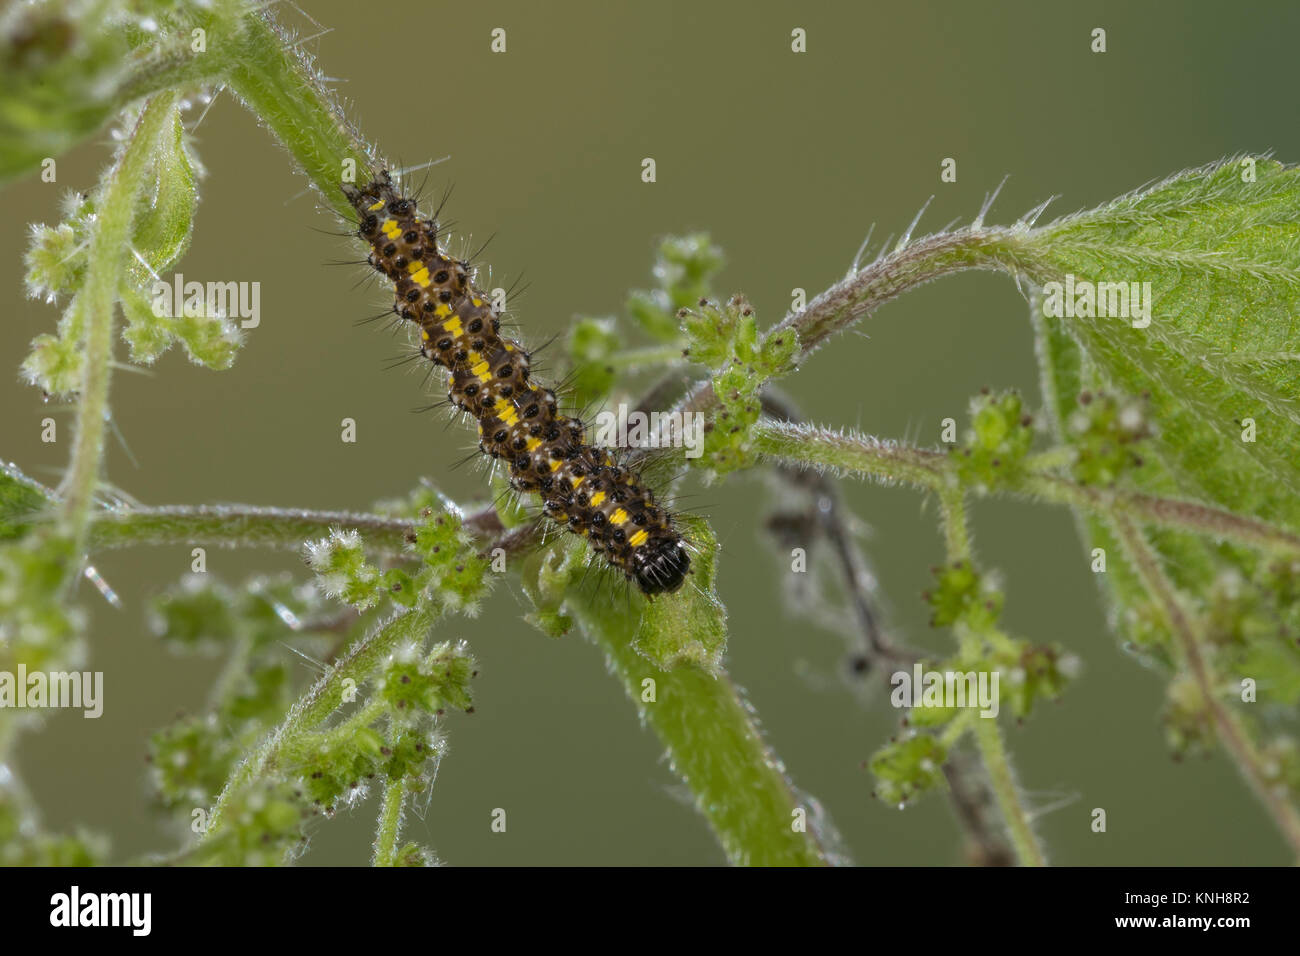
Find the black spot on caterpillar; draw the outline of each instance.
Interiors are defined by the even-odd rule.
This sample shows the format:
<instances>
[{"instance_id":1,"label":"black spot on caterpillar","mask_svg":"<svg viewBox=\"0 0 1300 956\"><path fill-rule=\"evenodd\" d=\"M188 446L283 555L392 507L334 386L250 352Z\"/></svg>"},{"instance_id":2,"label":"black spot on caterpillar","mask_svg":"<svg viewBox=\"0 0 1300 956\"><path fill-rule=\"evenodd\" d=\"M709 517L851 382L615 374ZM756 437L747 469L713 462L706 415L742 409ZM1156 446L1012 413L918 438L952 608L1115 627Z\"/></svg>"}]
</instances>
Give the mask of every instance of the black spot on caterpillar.
<instances>
[{"instance_id":1,"label":"black spot on caterpillar","mask_svg":"<svg viewBox=\"0 0 1300 956\"><path fill-rule=\"evenodd\" d=\"M585 538L593 550L634 582L647 596L678 590L689 571L691 562L670 514L660 505L637 470L618 463L608 450L588 444L582 423L559 412L554 390L530 381L530 355L519 343L500 334L500 319L488 297L475 287L470 265L438 249L438 222L420 215L415 201L400 194L386 171L380 171L374 180L359 188L346 184L341 187L358 214L358 235L370 245L369 264L395 284L394 313L419 327L421 356L448 371L449 402L478 421L481 452L506 463L514 491L540 495L545 515L558 526Z\"/></svg>"}]
</instances>

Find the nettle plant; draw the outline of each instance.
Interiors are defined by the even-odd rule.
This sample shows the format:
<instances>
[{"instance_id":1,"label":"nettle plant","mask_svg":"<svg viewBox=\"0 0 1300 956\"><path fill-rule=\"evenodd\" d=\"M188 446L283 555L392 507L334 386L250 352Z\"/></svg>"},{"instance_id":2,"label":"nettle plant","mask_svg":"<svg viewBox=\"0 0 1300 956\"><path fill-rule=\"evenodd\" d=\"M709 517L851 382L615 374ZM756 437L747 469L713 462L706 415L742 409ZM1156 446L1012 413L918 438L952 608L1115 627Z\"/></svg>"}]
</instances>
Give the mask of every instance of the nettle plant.
<instances>
[{"instance_id":1,"label":"nettle plant","mask_svg":"<svg viewBox=\"0 0 1300 956\"><path fill-rule=\"evenodd\" d=\"M970 498L997 495L1071 508L1085 540L1079 573L1095 572L1119 642L1168 674L1165 729L1176 754L1222 745L1300 858L1300 759L1285 724L1300 697L1300 335L1300 175L1270 158L1243 156L1183 172L1097 208L1038 226L1042 206L1009 226L971 225L894 244L764 331L743 296L715 297L721 253L702 235L664 241L652 289L629 297L626 321L579 320L566 340L575 404L605 401L636 371L660 376L639 406L701 415L705 424L703 455L668 454L670 469L720 481L739 471L770 470L786 493L769 527L796 575L814 547L863 633L862 672L998 675L1001 719L1025 718L1066 690L1074 670L1068 649L1007 633L997 576L977 560L966 515ZM63 151L110 122L120 131L115 157L96 186L71 198L58 225L33 227L26 266L30 292L64 308L56 330L36 338L20 374L38 390L76 403L75 445L61 485L47 489L8 465L0 478L0 675L8 706L0 708L0 860L6 863L104 862L104 839L44 831L12 761L16 736L41 729L32 676L110 666L108 647L88 648L84 602L96 552L146 544L299 550L310 570L299 577L227 585L193 574L154 602L149 615L161 638L183 652L216 647L227 655L206 708L156 732L148 743L155 799L188 836L164 861L242 864L294 860L323 817L378 790L375 864L430 864L433 850L400 839L403 815L430 791L443 749L445 713L470 709L477 671L469 646L442 638L447 617L473 614L503 575L516 579L533 605L529 620L551 635L580 631L599 646L735 864L817 864L840 860L816 807L794 788L724 667L725 609L713 586L717 546L705 520L678 517L692 551L688 585L669 595L610 599L611 580L580 536L549 533L537 509L485 486L486 505L458 505L427 487L351 514L234 506L142 507L112 492L100 470L117 336L132 363L147 364L177 343L197 365L225 369L238 357L239 327L220 313L158 314L151 289L188 247L200 173L182 120L191 95L217 86L230 88L286 148L328 207L357 227L343 184L365 184L387 166L335 106L322 78L265 10L240 1L71 0L13 6L1 24L0 174L37 175ZM1027 293L1046 407L1031 410L1014 390L975 395L964 431L952 420L933 449L802 422L771 384L796 372L817 349L897 296L934 278L972 268L1005 272ZM1046 861L1014 780L998 720L943 696L899 694L901 729L869 759L877 798L899 805L938 790L954 803L979 863ZM910 487L938 502L944 552L925 598L953 645L943 659L926 659L892 642L875 609L870 578L835 493L845 475ZM295 688L286 645L328 662L313 685Z\"/></svg>"}]
</instances>

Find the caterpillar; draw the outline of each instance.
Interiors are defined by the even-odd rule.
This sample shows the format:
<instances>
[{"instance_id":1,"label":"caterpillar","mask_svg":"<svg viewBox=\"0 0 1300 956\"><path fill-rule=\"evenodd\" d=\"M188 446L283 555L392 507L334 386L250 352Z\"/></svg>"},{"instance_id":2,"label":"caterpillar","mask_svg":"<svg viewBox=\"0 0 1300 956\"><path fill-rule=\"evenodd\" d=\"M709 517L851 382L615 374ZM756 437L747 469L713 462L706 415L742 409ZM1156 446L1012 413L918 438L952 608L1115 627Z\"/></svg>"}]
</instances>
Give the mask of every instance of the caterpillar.
<instances>
[{"instance_id":1,"label":"caterpillar","mask_svg":"<svg viewBox=\"0 0 1300 956\"><path fill-rule=\"evenodd\" d=\"M530 356L520 343L501 334L500 314L491 300L475 287L471 264L439 249L437 219L420 216L416 201L401 194L385 169L365 186L341 185L358 216L357 234L370 245L369 264L395 285L394 313L419 328L419 355L447 372L449 403L477 420L480 451L507 464L511 489L519 493L540 495L545 517L559 527L585 538L594 552L623 573L648 597L678 590L690 572L690 558L670 513L658 504L639 471L618 462L608 450L588 443L583 423L560 412L554 390L530 381Z\"/></svg>"}]
</instances>

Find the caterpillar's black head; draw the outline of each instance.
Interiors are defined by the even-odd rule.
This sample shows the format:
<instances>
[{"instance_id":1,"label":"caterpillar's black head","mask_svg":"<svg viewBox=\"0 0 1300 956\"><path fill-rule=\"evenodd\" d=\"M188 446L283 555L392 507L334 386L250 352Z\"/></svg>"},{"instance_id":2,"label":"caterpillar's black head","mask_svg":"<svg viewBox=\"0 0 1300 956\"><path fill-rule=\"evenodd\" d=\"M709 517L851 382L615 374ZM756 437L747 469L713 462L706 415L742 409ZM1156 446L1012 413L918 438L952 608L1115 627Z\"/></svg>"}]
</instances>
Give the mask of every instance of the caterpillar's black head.
<instances>
[{"instance_id":1,"label":"caterpillar's black head","mask_svg":"<svg viewBox=\"0 0 1300 956\"><path fill-rule=\"evenodd\" d=\"M676 591L683 583L690 567L690 558L677 537L664 537L647 543L633 552L631 564L634 577L640 589L646 596Z\"/></svg>"},{"instance_id":2,"label":"caterpillar's black head","mask_svg":"<svg viewBox=\"0 0 1300 956\"><path fill-rule=\"evenodd\" d=\"M387 170L379 170L375 179L359 187L348 183L341 184L341 189L364 221L374 211L369 207L381 200L390 206L388 213L395 215L404 215L414 211L415 205L413 201L402 196L398 191Z\"/></svg>"}]
</instances>

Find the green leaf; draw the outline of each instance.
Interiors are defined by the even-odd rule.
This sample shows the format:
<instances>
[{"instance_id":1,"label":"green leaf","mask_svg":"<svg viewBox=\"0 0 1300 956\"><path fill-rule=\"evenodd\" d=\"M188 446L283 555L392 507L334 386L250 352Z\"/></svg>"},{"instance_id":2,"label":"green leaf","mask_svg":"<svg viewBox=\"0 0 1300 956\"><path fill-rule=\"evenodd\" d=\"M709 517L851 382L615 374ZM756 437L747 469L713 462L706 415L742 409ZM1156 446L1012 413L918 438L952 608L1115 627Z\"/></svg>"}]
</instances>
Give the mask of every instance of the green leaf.
<instances>
[{"instance_id":1,"label":"green leaf","mask_svg":"<svg viewBox=\"0 0 1300 956\"><path fill-rule=\"evenodd\" d=\"M1035 258L1033 309L1045 393L1060 439L1080 452L1075 478L1087 483L1116 481L1155 494L1206 499L1234 512L1300 528L1300 305L1300 171L1267 159L1242 157L1187 171L1093 210L1067 217L1028 234L1025 241ZM1258 555L1186 533L1152 530L1150 536L1176 586L1199 601L1232 580L1247 593L1241 606L1266 608L1276 599L1261 578ZM1169 663L1175 659L1162 618L1108 527L1098 520L1083 521L1091 547L1106 549L1107 573L1097 575L1112 602L1114 623L1144 653ZM1260 703L1284 703L1300 679L1294 629L1284 617L1276 626L1251 629L1240 645L1220 648L1216 663L1229 674L1248 662L1271 690ZM1128 317L1052 314L1050 281L1150 283L1150 321L1130 308ZM1107 466L1105 450L1124 414L1079 425L1079 397L1103 389L1141 399L1142 438L1141 467L1121 467L1118 456Z\"/></svg>"},{"instance_id":2,"label":"green leaf","mask_svg":"<svg viewBox=\"0 0 1300 956\"><path fill-rule=\"evenodd\" d=\"M13 465L0 462L0 541L10 540L23 536L39 512L50 504L52 499L51 493L38 483L27 477Z\"/></svg>"},{"instance_id":3,"label":"green leaf","mask_svg":"<svg viewBox=\"0 0 1300 956\"><path fill-rule=\"evenodd\" d=\"M570 590L580 585L587 559L585 543L570 535L571 540L557 542L550 547L524 557L520 581L535 608L524 617L527 621L549 636L558 638L568 633L572 626L572 619L563 609Z\"/></svg>"},{"instance_id":4,"label":"green leaf","mask_svg":"<svg viewBox=\"0 0 1300 956\"><path fill-rule=\"evenodd\" d=\"M1093 210L1060 220L1032 233L1040 282L1063 281L1150 285L1150 317L1119 317L1046 315L1052 295L1037 294L1034 307L1050 335L1064 333L1083 352L1099 380L1134 396L1150 392L1150 415L1160 425L1153 447L1181 489L1234 510L1300 529L1300 321L1300 173L1275 161L1246 157L1188 171ZM1255 440L1242 440L1250 419L1255 423Z\"/></svg>"},{"instance_id":5,"label":"green leaf","mask_svg":"<svg viewBox=\"0 0 1300 956\"><path fill-rule=\"evenodd\" d=\"M683 664L691 664L715 675L721 672L727 637L725 608L716 596L714 589L716 570L716 540L703 520L678 517L694 547L692 558L692 574L682 589L674 594L649 600L640 621L633 644L636 651L665 671Z\"/></svg>"},{"instance_id":6,"label":"green leaf","mask_svg":"<svg viewBox=\"0 0 1300 956\"><path fill-rule=\"evenodd\" d=\"M138 260L131 263L129 267L141 286L148 289L152 275L170 268L181 256L189 245L198 199L196 181L202 171L188 147L180 111L173 111L171 133L160 138L154 154L155 191L142 197L133 230L134 251L148 264L148 269Z\"/></svg>"}]
</instances>

